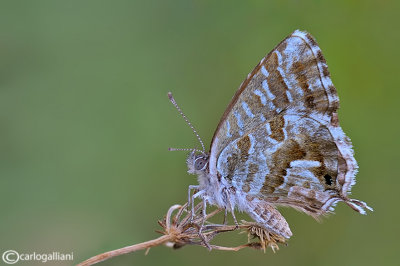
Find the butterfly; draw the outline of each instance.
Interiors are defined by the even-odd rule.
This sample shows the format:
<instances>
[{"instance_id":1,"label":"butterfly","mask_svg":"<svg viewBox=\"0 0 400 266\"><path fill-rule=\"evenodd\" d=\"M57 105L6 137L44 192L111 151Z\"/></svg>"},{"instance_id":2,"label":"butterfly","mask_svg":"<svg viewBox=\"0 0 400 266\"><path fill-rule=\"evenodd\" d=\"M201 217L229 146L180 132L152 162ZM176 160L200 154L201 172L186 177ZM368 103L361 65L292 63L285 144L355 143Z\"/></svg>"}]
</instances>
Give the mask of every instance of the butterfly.
<instances>
[{"instance_id":1,"label":"butterfly","mask_svg":"<svg viewBox=\"0 0 400 266\"><path fill-rule=\"evenodd\" d=\"M230 211L234 217L234 209L245 212L261 226L267 230L287 239L291 237L292 233L286 220L276 208L278 206L289 206L317 218L334 211L336 204L341 201L362 214L366 214L365 209L372 210L365 202L348 197L355 180L358 167L354 155L351 142L340 127L337 112L340 103L337 92L331 80L326 62L318 45L312 36L306 32L296 30L276 46L270 53L265 56L239 87L222 116L212 139L210 151L205 153L204 145L194 128L180 110L171 94L170 99L178 109L194 131L203 146L203 150L192 149L187 159L188 173L197 175L199 184L188 188L198 190L191 198L199 197L203 199L204 211L207 204L214 205Z\"/></svg>"}]
</instances>

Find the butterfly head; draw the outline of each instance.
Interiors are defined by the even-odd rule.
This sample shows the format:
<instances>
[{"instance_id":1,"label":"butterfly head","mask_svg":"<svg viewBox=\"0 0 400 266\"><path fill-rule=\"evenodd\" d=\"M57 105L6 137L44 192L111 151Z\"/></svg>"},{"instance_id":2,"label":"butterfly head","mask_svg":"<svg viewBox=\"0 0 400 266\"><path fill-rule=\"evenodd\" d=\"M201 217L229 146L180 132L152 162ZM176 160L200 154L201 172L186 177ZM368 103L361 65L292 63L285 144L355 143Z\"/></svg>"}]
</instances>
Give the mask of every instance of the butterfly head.
<instances>
[{"instance_id":1,"label":"butterfly head","mask_svg":"<svg viewBox=\"0 0 400 266\"><path fill-rule=\"evenodd\" d=\"M208 168L209 160L209 155L203 152L199 153L198 151L192 151L189 155L187 159L188 173L192 174L201 175L206 173Z\"/></svg>"}]
</instances>

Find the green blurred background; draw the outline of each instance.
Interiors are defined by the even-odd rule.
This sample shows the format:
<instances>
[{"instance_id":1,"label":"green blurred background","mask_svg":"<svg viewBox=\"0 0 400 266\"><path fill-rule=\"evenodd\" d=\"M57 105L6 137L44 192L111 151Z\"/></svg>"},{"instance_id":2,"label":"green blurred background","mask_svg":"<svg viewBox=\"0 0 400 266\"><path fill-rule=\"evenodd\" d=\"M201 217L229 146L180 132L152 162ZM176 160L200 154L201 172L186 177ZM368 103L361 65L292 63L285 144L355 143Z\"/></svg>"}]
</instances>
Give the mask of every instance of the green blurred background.
<instances>
[{"instance_id":1,"label":"green blurred background","mask_svg":"<svg viewBox=\"0 0 400 266\"><path fill-rule=\"evenodd\" d=\"M193 245L176 251L162 246L152 249L146 257L143 252L118 257L100 265L379 265L398 265L399 178L398 169L400 128L399 123L399 43L400 39L399 0L361 1L166 1L1 1L0 9L0 252L11 249L23 252L74 252L75 264L96 254L158 237L156 221L161 218L172 204L185 203L188 184L197 184L196 177L186 174L185 152L167 152L168 147L199 147L196 138L167 99L167 91L173 91L176 99L208 145L220 117L240 83L266 53L295 29L307 30L316 38L326 58L341 100L340 118L342 127L352 139L360 169L353 192L354 197L368 202L376 211L365 216L359 215L343 204L339 204L334 215L318 223L310 217L290 209L282 210L294 234L287 247L282 246L278 253L245 250L238 252L209 251ZM226 244L244 240L247 236L235 234L217 239Z\"/></svg>"}]
</instances>

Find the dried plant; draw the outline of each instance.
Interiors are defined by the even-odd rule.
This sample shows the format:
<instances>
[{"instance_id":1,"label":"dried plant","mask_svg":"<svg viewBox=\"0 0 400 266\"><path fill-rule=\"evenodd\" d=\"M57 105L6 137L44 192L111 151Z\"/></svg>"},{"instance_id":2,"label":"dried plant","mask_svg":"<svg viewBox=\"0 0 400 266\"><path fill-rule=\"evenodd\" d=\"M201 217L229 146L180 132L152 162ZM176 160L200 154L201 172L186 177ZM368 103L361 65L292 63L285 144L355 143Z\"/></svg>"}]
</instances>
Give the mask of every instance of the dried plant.
<instances>
[{"instance_id":1,"label":"dried plant","mask_svg":"<svg viewBox=\"0 0 400 266\"><path fill-rule=\"evenodd\" d=\"M159 238L107 252L97 255L77 265L80 266L85 266L94 264L111 258L117 256L141 250L146 250L146 255L150 248L164 244L165 245L176 249L188 245L198 245L206 247L210 250L215 249L229 251L237 251L244 248L251 248L265 251L269 246L274 252L279 249L278 243L284 244L286 239L268 231L256 223L251 222L241 221L238 225L212 224L208 220L224 209L217 209L209 214L204 218L202 214L202 202L195 206L194 211L194 216L191 215L191 211L187 211L187 203L183 205L174 205L170 207L164 219L158 222L163 230L157 231L163 235ZM248 233L248 243L234 247L230 247L215 245L210 243L215 236L221 233L231 232L237 230Z\"/></svg>"}]
</instances>

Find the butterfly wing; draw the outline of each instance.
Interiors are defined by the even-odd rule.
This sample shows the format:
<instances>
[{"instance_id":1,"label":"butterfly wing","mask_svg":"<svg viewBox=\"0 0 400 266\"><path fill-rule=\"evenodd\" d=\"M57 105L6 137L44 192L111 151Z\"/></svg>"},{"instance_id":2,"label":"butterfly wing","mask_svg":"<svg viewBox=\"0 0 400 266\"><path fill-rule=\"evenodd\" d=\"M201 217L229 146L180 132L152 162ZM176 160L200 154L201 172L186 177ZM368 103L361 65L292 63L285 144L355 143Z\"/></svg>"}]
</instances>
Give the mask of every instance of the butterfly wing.
<instances>
[{"instance_id":1,"label":"butterfly wing","mask_svg":"<svg viewBox=\"0 0 400 266\"><path fill-rule=\"evenodd\" d=\"M317 217L332 209L336 202L342 200L359 212L364 213L365 203L355 200L348 199L347 195L355 181L354 177L357 170L357 164L354 158L351 143L340 127L336 112L339 106L339 99L330 78L326 62L315 40L307 33L295 31L271 51L256 67L238 89L222 118L213 137L210 158L221 178L237 191L236 195L240 195L249 199L261 199L273 204L289 205Z\"/></svg>"},{"instance_id":2,"label":"butterfly wing","mask_svg":"<svg viewBox=\"0 0 400 266\"><path fill-rule=\"evenodd\" d=\"M311 118L289 114L279 114L267 122L230 143L221 153L219 157L217 167L222 177L236 189L238 193L258 197L272 204L287 205L297 208L314 216L318 216L329 210L332 204L341 198L340 189L337 179L339 168L339 151L329 130L325 125Z\"/></svg>"},{"instance_id":3,"label":"butterfly wing","mask_svg":"<svg viewBox=\"0 0 400 266\"><path fill-rule=\"evenodd\" d=\"M215 138L220 140L214 149L217 157L222 150L231 142L251 130L282 112L305 112L314 111L318 113L330 115L338 109L339 101L336 90L331 81L325 60L316 43L308 33L304 33L297 30L290 35L279 44L265 57L260 62L241 85L235 94L222 117L213 136L212 146L215 142Z\"/></svg>"}]
</instances>

